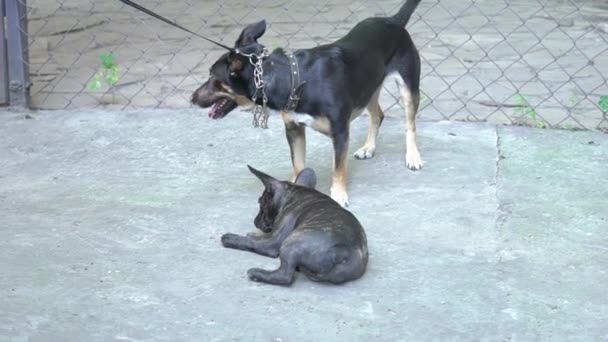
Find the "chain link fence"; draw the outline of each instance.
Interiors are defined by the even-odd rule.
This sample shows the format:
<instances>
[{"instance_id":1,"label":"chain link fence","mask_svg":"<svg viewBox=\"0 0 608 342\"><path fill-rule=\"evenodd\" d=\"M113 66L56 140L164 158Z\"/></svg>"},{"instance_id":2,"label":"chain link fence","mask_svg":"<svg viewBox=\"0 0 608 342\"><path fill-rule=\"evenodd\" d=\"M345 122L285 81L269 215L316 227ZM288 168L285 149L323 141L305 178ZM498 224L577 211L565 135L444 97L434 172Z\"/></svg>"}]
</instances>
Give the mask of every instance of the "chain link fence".
<instances>
[{"instance_id":1,"label":"chain link fence","mask_svg":"<svg viewBox=\"0 0 608 342\"><path fill-rule=\"evenodd\" d=\"M421 87L423 94L420 118L430 120L451 119L578 129L608 129L608 2L601 0L423 0L407 27L420 51L423 62ZM70 0L28 0L29 61L31 106L42 109L65 109L103 107L116 109L147 108L190 108L189 95L207 78L209 65L224 52L208 43L136 11L118 1ZM269 47L305 48L330 42L342 36L359 21L369 16L392 15L402 5L402 0L335 0L329 1L243 0L231 1L209 0L138 0L141 4L197 32L232 46L244 24L266 18L269 27L261 42ZM403 115L396 85L389 80L381 97L381 104L387 115Z\"/></svg>"}]
</instances>

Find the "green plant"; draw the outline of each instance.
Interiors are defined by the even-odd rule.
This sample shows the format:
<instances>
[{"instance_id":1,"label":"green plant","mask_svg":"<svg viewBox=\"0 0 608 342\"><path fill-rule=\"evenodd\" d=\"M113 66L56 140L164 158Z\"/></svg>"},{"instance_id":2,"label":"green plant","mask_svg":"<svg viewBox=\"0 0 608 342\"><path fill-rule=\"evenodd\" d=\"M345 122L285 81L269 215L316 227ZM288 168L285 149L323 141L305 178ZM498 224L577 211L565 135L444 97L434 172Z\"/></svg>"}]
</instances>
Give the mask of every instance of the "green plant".
<instances>
[{"instance_id":1,"label":"green plant","mask_svg":"<svg viewBox=\"0 0 608 342\"><path fill-rule=\"evenodd\" d=\"M119 66L116 62L115 57L113 53L109 53L105 54L102 54L99 56L101 64L99 71L95 75L88 85L91 90L99 90L102 86L102 80L107 84L114 98L114 86L118 83L119 79Z\"/></svg>"},{"instance_id":2,"label":"green plant","mask_svg":"<svg viewBox=\"0 0 608 342\"><path fill-rule=\"evenodd\" d=\"M526 117L530 118L536 127L541 128L546 128L545 122L540 118L535 110L531 106L524 96L520 94L516 95L517 106L515 110L521 117Z\"/></svg>"},{"instance_id":3,"label":"green plant","mask_svg":"<svg viewBox=\"0 0 608 342\"><path fill-rule=\"evenodd\" d=\"M602 110L604 113L608 113L608 95L604 95L599 97L598 105Z\"/></svg>"}]
</instances>

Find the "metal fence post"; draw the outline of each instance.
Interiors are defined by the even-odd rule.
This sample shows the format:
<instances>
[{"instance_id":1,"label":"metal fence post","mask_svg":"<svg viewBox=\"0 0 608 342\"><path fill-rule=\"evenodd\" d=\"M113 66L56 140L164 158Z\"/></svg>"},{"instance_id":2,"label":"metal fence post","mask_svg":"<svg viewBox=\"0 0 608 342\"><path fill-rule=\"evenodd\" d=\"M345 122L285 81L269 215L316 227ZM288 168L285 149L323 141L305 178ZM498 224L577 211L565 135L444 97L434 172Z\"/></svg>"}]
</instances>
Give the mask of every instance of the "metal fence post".
<instances>
[{"instance_id":1,"label":"metal fence post","mask_svg":"<svg viewBox=\"0 0 608 342\"><path fill-rule=\"evenodd\" d=\"M5 4L7 46L9 87L9 105L16 107L21 107L25 108L29 106L29 92L30 84L29 80L28 55L27 26L27 10L25 0L2 0Z\"/></svg>"},{"instance_id":2,"label":"metal fence post","mask_svg":"<svg viewBox=\"0 0 608 342\"><path fill-rule=\"evenodd\" d=\"M4 10L5 6L5 0L0 0L0 106L8 104L8 76L6 42L5 33L4 26L5 28L4 20L5 14Z\"/></svg>"}]
</instances>

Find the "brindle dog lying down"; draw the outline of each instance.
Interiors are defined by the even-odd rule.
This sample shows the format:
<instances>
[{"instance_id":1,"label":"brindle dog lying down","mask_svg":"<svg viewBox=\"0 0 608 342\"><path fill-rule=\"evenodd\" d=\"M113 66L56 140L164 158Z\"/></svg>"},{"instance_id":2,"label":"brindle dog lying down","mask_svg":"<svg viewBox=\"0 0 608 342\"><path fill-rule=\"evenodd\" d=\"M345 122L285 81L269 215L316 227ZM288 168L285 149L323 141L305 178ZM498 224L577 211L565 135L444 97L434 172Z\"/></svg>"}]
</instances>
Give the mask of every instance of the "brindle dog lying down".
<instances>
[{"instance_id":1,"label":"brindle dog lying down","mask_svg":"<svg viewBox=\"0 0 608 342\"><path fill-rule=\"evenodd\" d=\"M296 270L302 272L311 280L338 284L357 279L363 275L366 269L368 258L367 239L363 228L355 216L328 196L315 190L316 176L312 169L306 168L299 173L294 183L286 181L280 181L249 166L251 172L260 179L265 188L259 200L260 209L254 221L255 226L261 230L264 234L250 234L243 236L229 233L222 236L221 240L224 247L250 251L262 255L280 259L280 266L277 270L271 271L255 268L248 270L250 280L278 285L289 285L294 282Z\"/></svg>"}]
</instances>

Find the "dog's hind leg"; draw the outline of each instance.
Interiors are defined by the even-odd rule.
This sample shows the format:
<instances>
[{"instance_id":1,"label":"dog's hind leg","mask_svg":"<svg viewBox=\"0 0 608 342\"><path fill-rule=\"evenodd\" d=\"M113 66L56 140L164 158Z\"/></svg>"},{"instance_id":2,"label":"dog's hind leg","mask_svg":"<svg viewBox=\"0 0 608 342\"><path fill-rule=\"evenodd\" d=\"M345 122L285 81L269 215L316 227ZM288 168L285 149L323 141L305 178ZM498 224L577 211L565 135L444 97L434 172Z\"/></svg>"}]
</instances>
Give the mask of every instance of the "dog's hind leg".
<instances>
[{"instance_id":1,"label":"dog's hind leg","mask_svg":"<svg viewBox=\"0 0 608 342\"><path fill-rule=\"evenodd\" d=\"M298 249L290 248L281 248L280 255L280 267L273 271L256 268L249 269L247 273L250 280L258 282L269 283L269 284L286 286L292 284L295 279L295 274L300 254Z\"/></svg>"},{"instance_id":2,"label":"dog's hind leg","mask_svg":"<svg viewBox=\"0 0 608 342\"><path fill-rule=\"evenodd\" d=\"M406 124L407 128L406 137L406 154L405 158L407 167L412 170L418 170L422 168L423 164L417 144L416 135L416 125L415 121L419 106L420 99L419 84L419 69L414 68L414 70L406 73L400 71L397 77L406 112Z\"/></svg>"},{"instance_id":3,"label":"dog's hind leg","mask_svg":"<svg viewBox=\"0 0 608 342\"><path fill-rule=\"evenodd\" d=\"M360 160L367 159L371 159L374 155L376 147L376 139L382 122L384 118L384 114L379 104L379 97L382 87L379 88L372 97L367 107L370 116L368 132L367 138L365 144L359 149L354 153L354 157Z\"/></svg>"},{"instance_id":4,"label":"dog's hind leg","mask_svg":"<svg viewBox=\"0 0 608 342\"><path fill-rule=\"evenodd\" d=\"M291 235L284 241L280 249L279 255L281 263L279 268L273 271L256 268L251 269L247 272L250 279L255 281L278 285L289 285L295 280L295 273L298 269L314 280L323 281L327 281L339 283L341 278L326 274L331 272L338 265L343 263L348 258L348 251L327 242L330 238L330 233L323 231L309 231L302 233L302 232Z\"/></svg>"}]
</instances>

